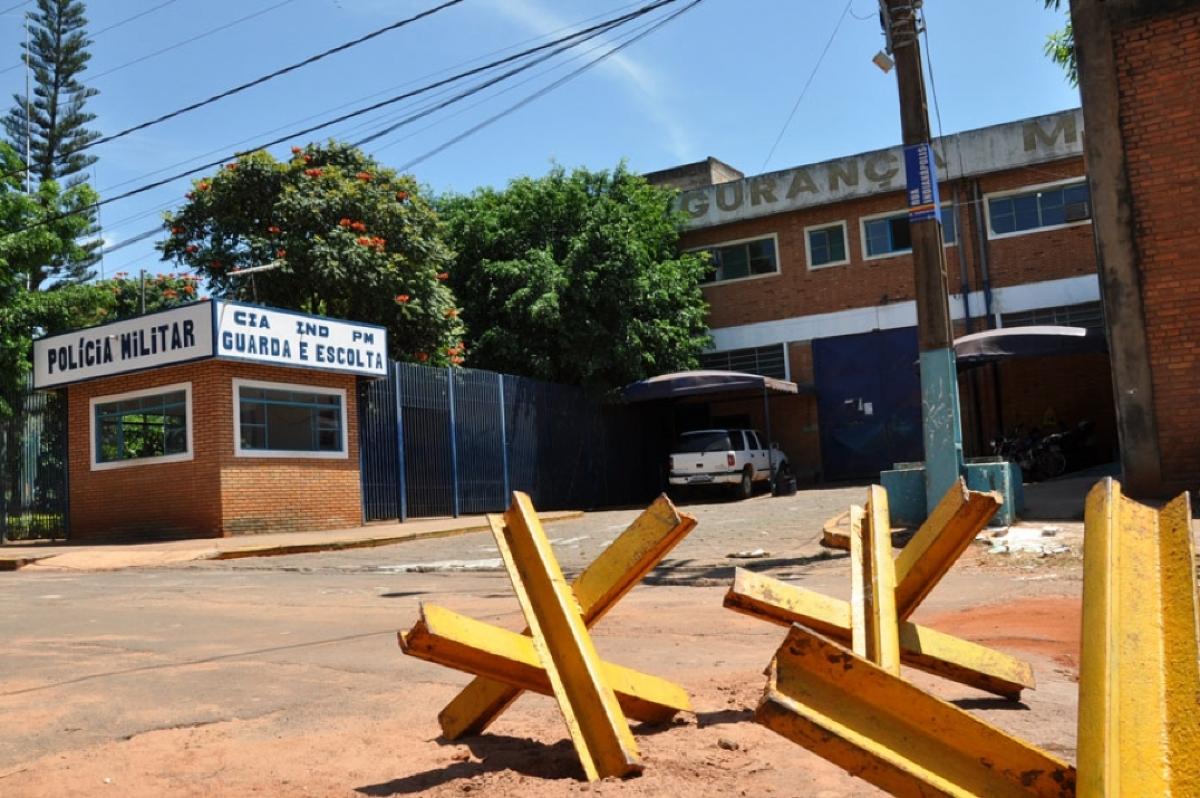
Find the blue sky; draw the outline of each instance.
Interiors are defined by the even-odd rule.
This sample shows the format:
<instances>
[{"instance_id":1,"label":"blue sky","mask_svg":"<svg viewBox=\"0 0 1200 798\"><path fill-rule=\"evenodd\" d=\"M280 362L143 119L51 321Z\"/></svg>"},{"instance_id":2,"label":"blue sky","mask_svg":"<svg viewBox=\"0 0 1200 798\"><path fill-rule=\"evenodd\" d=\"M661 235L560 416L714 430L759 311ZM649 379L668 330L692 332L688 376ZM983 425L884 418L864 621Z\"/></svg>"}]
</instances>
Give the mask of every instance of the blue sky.
<instances>
[{"instance_id":1,"label":"blue sky","mask_svg":"<svg viewBox=\"0 0 1200 798\"><path fill-rule=\"evenodd\" d=\"M419 164L412 172L437 191L468 191L482 185L501 186L513 176L543 174L553 162L607 169L624 157L634 170L651 171L713 155L751 174L896 144L900 137L894 72L885 76L869 60L882 45L874 0L834 0L704 0L698 6L561 87ZM624 0L467 0L430 18L216 104L95 149L94 185L105 197L396 94L517 49L539 43L566 26L635 8ZM89 102L97 131L111 134L314 54L431 6L439 0L93 0L88 5L92 60L83 80L101 93ZM1044 11L1041 0L926 0L930 48L943 128L948 133L1077 106L1078 94L1041 52L1046 34L1063 24L1066 15ZM365 145L383 163L397 167L437 147L621 41L619 32L583 46L592 49L577 60L558 66L573 51L515 78L529 82L501 93L507 83ZM100 209L106 242L121 242L157 227L162 210L179 204L190 183L183 180ZM0 81L8 93L25 91L20 59L21 9L0 17ZM285 155L289 146L331 136L354 141L417 106L413 100L272 148ZM104 272L167 271L148 240L105 255ZM764 161L836 25L828 53L768 164ZM659 14L685 5L680 0Z\"/></svg>"}]
</instances>

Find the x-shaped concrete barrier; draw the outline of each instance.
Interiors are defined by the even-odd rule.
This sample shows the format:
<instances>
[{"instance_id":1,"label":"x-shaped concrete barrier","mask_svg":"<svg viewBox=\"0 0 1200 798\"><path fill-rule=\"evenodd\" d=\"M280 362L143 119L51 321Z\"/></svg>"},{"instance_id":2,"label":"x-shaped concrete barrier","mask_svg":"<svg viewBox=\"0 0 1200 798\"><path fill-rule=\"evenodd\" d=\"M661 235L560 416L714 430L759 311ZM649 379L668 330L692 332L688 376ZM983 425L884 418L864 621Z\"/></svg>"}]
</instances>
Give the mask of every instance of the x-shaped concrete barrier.
<instances>
[{"instance_id":1,"label":"x-shaped concrete barrier","mask_svg":"<svg viewBox=\"0 0 1200 798\"><path fill-rule=\"evenodd\" d=\"M799 623L851 647L854 652L897 674L900 663L1016 701L1023 690L1036 687L1032 668L1025 662L977 644L911 622L907 620L989 520L1001 501L996 493L968 491L961 479L943 498L896 559L892 559L886 491L878 486L870 487L866 509L852 506L849 515L852 579L851 602L840 601L806 589L739 569L724 601L726 607L782 626Z\"/></svg>"},{"instance_id":2,"label":"x-shaped concrete barrier","mask_svg":"<svg viewBox=\"0 0 1200 798\"><path fill-rule=\"evenodd\" d=\"M691 708L687 693L675 684L600 660L587 631L695 527L695 519L677 511L664 496L655 501L568 587L528 495L516 492L511 508L502 516L489 516L489 523L528 624L523 635L485 624L432 605L422 605L421 617L411 631L399 635L404 653L474 674L476 678L438 715L445 735L449 739L483 731L524 689L555 696L588 779L630 775L641 771L637 748L623 713L642 720L662 721Z\"/></svg>"}]
</instances>

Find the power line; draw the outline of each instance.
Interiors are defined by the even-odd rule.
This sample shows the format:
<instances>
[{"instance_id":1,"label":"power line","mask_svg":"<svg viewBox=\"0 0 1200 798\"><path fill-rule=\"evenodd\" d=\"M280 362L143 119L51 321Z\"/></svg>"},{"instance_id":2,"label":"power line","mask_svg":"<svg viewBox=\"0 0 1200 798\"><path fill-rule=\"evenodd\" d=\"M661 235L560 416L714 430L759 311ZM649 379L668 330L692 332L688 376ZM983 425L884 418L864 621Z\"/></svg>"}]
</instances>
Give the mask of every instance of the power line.
<instances>
[{"instance_id":1,"label":"power line","mask_svg":"<svg viewBox=\"0 0 1200 798\"><path fill-rule=\"evenodd\" d=\"M657 0L638 9L570 34L457 74L453 76L340 116L276 138L252 148L201 165L143 185L68 213L57 214L6 234L4 239L77 214L90 212L102 206L138 195L199 172L219 166L231 157L236 158L293 139L427 92L445 85L488 70L574 39L584 40L632 21L679 0ZM492 79L458 95L453 101L461 100L497 82ZM505 73L506 77L519 72L519 68ZM528 68L535 64L531 63L523 68ZM445 107L448 102L437 107Z\"/></svg>"},{"instance_id":2,"label":"power line","mask_svg":"<svg viewBox=\"0 0 1200 798\"><path fill-rule=\"evenodd\" d=\"M275 4L202 33L174 44L132 60L97 74L91 75L89 79L93 81L178 48L210 36L263 15L296 1L294 0L282 0Z\"/></svg>"},{"instance_id":3,"label":"power line","mask_svg":"<svg viewBox=\"0 0 1200 798\"><path fill-rule=\"evenodd\" d=\"M601 25L594 31L574 42L569 42L538 57L475 85L448 99L411 114L400 121L352 143L354 147L368 143L426 116L507 79L586 41L596 37L617 26L613 25L609 26ZM666 4L661 2L654 5L657 7ZM648 12L635 12L639 16Z\"/></svg>"},{"instance_id":4,"label":"power line","mask_svg":"<svg viewBox=\"0 0 1200 798\"><path fill-rule=\"evenodd\" d=\"M178 1L179 0L166 0L158 5L112 24L100 30L87 35L92 39L144 16L159 10L164 7ZM24 66L24 58L16 64L0 70L0 75L4 74L20 67ZM12 8L16 8L26 4L22 3ZM8 12L6 11L0 11L0 16ZM9 12L14 9L8 9Z\"/></svg>"},{"instance_id":5,"label":"power line","mask_svg":"<svg viewBox=\"0 0 1200 798\"><path fill-rule=\"evenodd\" d=\"M317 62L331 55L342 52L384 34L401 28L463 2L463 0L448 0L439 5L428 9L379 29L353 40L329 49L300 61L191 104L130 127L113 134L99 138L75 150L72 154L113 141L177 117L264 83L276 78Z\"/></svg>"},{"instance_id":6,"label":"power line","mask_svg":"<svg viewBox=\"0 0 1200 798\"><path fill-rule=\"evenodd\" d=\"M618 52L644 38L698 5L702 0L692 0L686 6L666 16L632 38L612 48L596 58L496 114L486 119L431 150L407 162L400 167L400 171L405 171L439 153L508 115L567 83Z\"/></svg>"},{"instance_id":7,"label":"power line","mask_svg":"<svg viewBox=\"0 0 1200 798\"><path fill-rule=\"evenodd\" d=\"M800 104L812 83L845 18L850 10L853 0L849 0L841 13L829 38L819 56L813 68L789 114L784 124L769 151L759 171L764 172L768 164L791 122Z\"/></svg>"}]
</instances>

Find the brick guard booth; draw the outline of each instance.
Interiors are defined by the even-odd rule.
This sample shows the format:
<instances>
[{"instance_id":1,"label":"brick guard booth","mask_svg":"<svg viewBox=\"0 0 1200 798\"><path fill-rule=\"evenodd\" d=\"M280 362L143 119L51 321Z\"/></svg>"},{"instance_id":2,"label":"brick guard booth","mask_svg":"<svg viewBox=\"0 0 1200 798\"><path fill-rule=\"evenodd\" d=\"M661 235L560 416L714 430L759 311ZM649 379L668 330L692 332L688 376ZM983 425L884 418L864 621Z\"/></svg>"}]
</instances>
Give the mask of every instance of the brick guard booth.
<instances>
[{"instance_id":1,"label":"brick guard booth","mask_svg":"<svg viewBox=\"0 0 1200 798\"><path fill-rule=\"evenodd\" d=\"M70 538L125 537L213 537L262 532L327 529L360 525L362 517L356 389L358 380L387 376L387 331L377 326L312 316L279 309L222 301L205 301L38 340L34 346L34 388L67 391Z\"/></svg>"}]
</instances>

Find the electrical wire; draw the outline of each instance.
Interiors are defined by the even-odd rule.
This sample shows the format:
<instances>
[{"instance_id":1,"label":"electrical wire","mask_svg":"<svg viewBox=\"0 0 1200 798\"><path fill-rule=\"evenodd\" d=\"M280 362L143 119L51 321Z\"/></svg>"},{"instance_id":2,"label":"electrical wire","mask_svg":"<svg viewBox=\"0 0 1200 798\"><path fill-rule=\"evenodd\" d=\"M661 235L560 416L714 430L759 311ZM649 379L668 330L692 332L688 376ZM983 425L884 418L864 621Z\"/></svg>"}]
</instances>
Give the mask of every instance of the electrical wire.
<instances>
[{"instance_id":1,"label":"electrical wire","mask_svg":"<svg viewBox=\"0 0 1200 798\"><path fill-rule=\"evenodd\" d=\"M93 33L88 34L88 39L93 39L105 33L156 11L166 6L178 1L179 0L168 0L158 5L134 15L126 18ZM18 63L0 70L0 75L7 73L13 70L24 66L24 57ZM1 15L8 12L0 12Z\"/></svg>"},{"instance_id":2,"label":"electrical wire","mask_svg":"<svg viewBox=\"0 0 1200 798\"><path fill-rule=\"evenodd\" d=\"M771 147L759 171L764 172L767 165L773 156L802 101L812 83L844 20L851 8L853 0L848 0L813 68L777 137Z\"/></svg>"},{"instance_id":3,"label":"electrical wire","mask_svg":"<svg viewBox=\"0 0 1200 798\"><path fill-rule=\"evenodd\" d=\"M484 53L476 57L424 75L407 82L328 109L251 136L191 158L185 159L158 170L143 174L140 178L132 178L105 188L102 194L113 188L117 188L157 174L162 173L216 153L223 152L252 140L318 117L323 113L351 106L357 102L379 96L391 90L416 83L431 77L444 74L464 65L480 61L494 55L512 50L526 44L542 39L602 17L605 14L597 14L556 29L540 36L522 40L511 45ZM154 205L145 210L117 220L105 227L110 230L117 229L126 224L158 213L175 204L175 200L171 199ZM156 227L110 245L109 250L114 251L125 246L145 239L161 231L161 227ZM479 106L483 102L472 104L460 111L397 140L402 141ZM529 82L531 78L520 82L514 86L503 90L484 102ZM351 130L358 130L378 124L377 120L354 126ZM638 6L636 2L614 8L609 11L624 10ZM385 118L389 123L399 117L390 114ZM433 96L448 94L451 89L446 88ZM567 62L575 60L581 56L575 56ZM590 49L586 52L593 52L598 46Z\"/></svg>"},{"instance_id":4,"label":"electrical wire","mask_svg":"<svg viewBox=\"0 0 1200 798\"><path fill-rule=\"evenodd\" d=\"M357 38L272 72L183 107L130 127L113 134L99 138L72 152L71 154L110 142L185 114L267 82L271 80L317 62L327 57L344 51L389 32L397 30L460 3L464 0L447 0L439 5L428 9Z\"/></svg>"},{"instance_id":5,"label":"electrical wire","mask_svg":"<svg viewBox=\"0 0 1200 798\"><path fill-rule=\"evenodd\" d=\"M137 64L208 37L268 13L296 1L294 0L283 0L267 7L176 43L148 54L139 57L99 73L89 76L89 81L94 81Z\"/></svg>"},{"instance_id":6,"label":"electrical wire","mask_svg":"<svg viewBox=\"0 0 1200 798\"><path fill-rule=\"evenodd\" d=\"M405 171L443 151L473 134L516 111L579 76L616 53L637 42L699 5L704 0L693 0L684 7L664 17L636 36L612 48L596 58L496 114L486 119L440 145L403 164L399 169Z\"/></svg>"},{"instance_id":7,"label":"electrical wire","mask_svg":"<svg viewBox=\"0 0 1200 798\"><path fill-rule=\"evenodd\" d=\"M370 142L459 101L466 97L484 90L582 43L603 34L613 27L597 26L598 29L577 41L569 42L547 52L531 60L479 83L446 100L409 115L400 121L356 141L351 144L357 147Z\"/></svg>"},{"instance_id":8,"label":"electrical wire","mask_svg":"<svg viewBox=\"0 0 1200 798\"><path fill-rule=\"evenodd\" d=\"M7 238L80 213L89 213L97 208L138 195L199 172L219 166L231 157L236 158L313 132L424 93L464 78L484 72L500 64L510 63L533 53L542 51L576 38L583 41L629 22L679 0L656 0L633 11L515 54L463 72L413 91L405 93L340 116L276 138L252 148L169 176L140 186L112 197L105 198L78 210L48 217L14 231L4 234L0 238ZM477 84L473 91L463 92L456 96L456 102L497 82L489 79L485 84ZM514 69L505 74L516 74L521 69ZM449 102L438 105L444 108Z\"/></svg>"}]
</instances>

